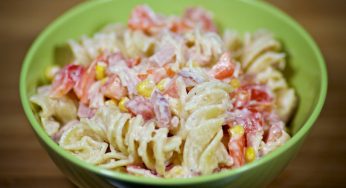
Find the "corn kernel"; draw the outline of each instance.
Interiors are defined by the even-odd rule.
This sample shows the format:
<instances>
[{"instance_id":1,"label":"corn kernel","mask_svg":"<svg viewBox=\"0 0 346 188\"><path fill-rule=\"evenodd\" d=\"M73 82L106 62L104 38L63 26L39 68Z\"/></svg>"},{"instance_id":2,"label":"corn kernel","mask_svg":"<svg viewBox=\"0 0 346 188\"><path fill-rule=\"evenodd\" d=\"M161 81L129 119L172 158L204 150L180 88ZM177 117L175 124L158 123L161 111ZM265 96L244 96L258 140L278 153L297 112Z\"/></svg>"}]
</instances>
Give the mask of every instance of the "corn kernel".
<instances>
[{"instance_id":1,"label":"corn kernel","mask_svg":"<svg viewBox=\"0 0 346 188\"><path fill-rule=\"evenodd\" d=\"M55 75L59 72L60 68L59 66L55 65L50 65L52 66L48 66L45 71L45 76L48 81L52 81L53 80Z\"/></svg>"},{"instance_id":2,"label":"corn kernel","mask_svg":"<svg viewBox=\"0 0 346 188\"><path fill-rule=\"evenodd\" d=\"M230 130L231 135L237 135L242 136L244 133L244 129L242 125L235 125L237 126L233 126Z\"/></svg>"},{"instance_id":3,"label":"corn kernel","mask_svg":"<svg viewBox=\"0 0 346 188\"><path fill-rule=\"evenodd\" d=\"M107 82L108 78L109 77L106 77L100 80L102 85L103 85Z\"/></svg>"},{"instance_id":4,"label":"corn kernel","mask_svg":"<svg viewBox=\"0 0 346 188\"><path fill-rule=\"evenodd\" d=\"M128 100L129 101L130 100L126 97L123 97L120 101L118 105L119 109L124 112L128 112L128 110L125 104Z\"/></svg>"},{"instance_id":5,"label":"corn kernel","mask_svg":"<svg viewBox=\"0 0 346 188\"><path fill-rule=\"evenodd\" d=\"M195 61L194 60L191 64L192 67L194 68L199 67L199 64Z\"/></svg>"},{"instance_id":6,"label":"corn kernel","mask_svg":"<svg viewBox=\"0 0 346 188\"><path fill-rule=\"evenodd\" d=\"M96 77L97 80L101 80L101 79L105 78L106 66L106 64L102 62L98 62L96 65L95 69Z\"/></svg>"},{"instance_id":7,"label":"corn kernel","mask_svg":"<svg viewBox=\"0 0 346 188\"><path fill-rule=\"evenodd\" d=\"M253 147L247 147L245 153L245 158L246 162L253 162L251 161L255 160L256 157L256 153Z\"/></svg>"},{"instance_id":8,"label":"corn kernel","mask_svg":"<svg viewBox=\"0 0 346 188\"><path fill-rule=\"evenodd\" d=\"M139 83L138 84L136 88L139 95L141 95L145 97L150 97L155 87L155 84L151 81L147 79Z\"/></svg>"},{"instance_id":9,"label":"corn kernel","mask_svg":"<svg viewBox=\"0 0 346 188\"><path fill-rule=\"evenodd\" d=\"M240 87L240 83L238 79L235 78L231 80L229 84L235 89L239 88Z\"/></svg>"},{"instance_id":10,"label":"corn kernel","mask_svg":"<svg viewBox=\"0 0 346 188\"><path fill-rule=\"evenodd\" d=\"M157 84L157 87L161 92L165 90L166 88L166 86L169 81L169 79L167 78L163 79Z\"/></svg>"}]
</instances>

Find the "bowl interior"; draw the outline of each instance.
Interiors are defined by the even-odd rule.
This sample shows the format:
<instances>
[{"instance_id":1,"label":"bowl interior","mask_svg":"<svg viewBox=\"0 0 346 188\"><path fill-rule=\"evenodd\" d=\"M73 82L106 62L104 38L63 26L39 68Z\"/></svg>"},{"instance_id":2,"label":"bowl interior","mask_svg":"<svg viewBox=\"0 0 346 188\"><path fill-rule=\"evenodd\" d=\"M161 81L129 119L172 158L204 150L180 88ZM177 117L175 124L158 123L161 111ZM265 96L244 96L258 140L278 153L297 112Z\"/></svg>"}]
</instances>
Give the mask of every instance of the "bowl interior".
<instances>
[{"instance_id":1,"label":"bowl interior","mask_svg":"<svg viewBox=\"0 0 346 188\"><path fill-rule=\"evenodd\" d=\"M35 88L41 83L45 67L49 64L53 64L56 58L57 47L65 44L68 39L75 38L84 34L90 35L108 23L122 22L126 23L131 10L135 5L145 3L151 6L155 11L166 14L181 14L185 7L195 5L199 5L213 12L215 20L224 28L233 28L241 32L265 28L273 32L278 39L283 42L285 51L288 55L288 65L285 71L285 76L288 78L289 84L295 88L299 99L299 104L295 115L290 124L292 134L295 135L304 125L308 121L310 121L309 128L317 117L324 100L326 89L326 72L320 52L309 36L294 22L289 18L274 8L262 2L255 2L247 0L218 0L214 1L202 0L194 0L186 1L182 0L168 1L164 0L160 1L153 0L141 1L120 1L102 0L85 3L70 11L60 18L44 31L36 41L30 50L25 60L21 75L21 94L23 105L31 123L40 137L47 141L43 131L38 122L36 111L31 109L29 98L35 92ZM308 131L307 127L302 134L304 134Z\"/></svg>"}]
</instances>

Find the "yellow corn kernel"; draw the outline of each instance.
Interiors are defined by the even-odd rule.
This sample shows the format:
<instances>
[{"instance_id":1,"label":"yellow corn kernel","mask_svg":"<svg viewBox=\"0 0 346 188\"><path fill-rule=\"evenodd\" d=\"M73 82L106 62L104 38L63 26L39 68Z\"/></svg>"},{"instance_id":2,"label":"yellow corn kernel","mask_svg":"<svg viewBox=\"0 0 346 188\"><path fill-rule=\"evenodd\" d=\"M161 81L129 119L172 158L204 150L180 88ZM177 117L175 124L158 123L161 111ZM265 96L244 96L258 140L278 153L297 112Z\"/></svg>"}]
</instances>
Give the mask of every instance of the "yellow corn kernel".
<instances>
[{"instance_id":1,"label":"yellow corn kernel","mask_svg":"<svg viewBox=\"0 0 346 188\"><path fill-rule=\"evenodd\" d=\"M245 159L247 163L248 161L248 163L253 161L253 159L254 161L256 157L256 153L253 147L247 147L245 153Z\"/></svg>"},{"instance_id":2,"label":"yellow corn kernel","mask_svg":"<svg viewBox=\"0 0 346 188\"><path fill-rule=\"evenodd\" d=\"M107 82L108 78L109 77L106 77L100 80L102 85L103 85Z\"/></svg>"},{"instance_id":3,"label":"yellow corn kernel","mask_svg":"<svg viewBox=\"0 0 346 188\"><path fill-rule=\"evenodd\" d=\"M231 135L235 135L242 136L244 133L244 129L242 125L235 125L237 126L233 126L230 130Z\"/></svg>"},{"instance_id":4,"label":"yellow corn kernel","mask_svg":"<svg viewBox=\"0 0 346 188\"><path fill-rule=\"evenodd\" d=\"M156 87L161 91L161 92L165 90L166 86L169 81L169 80L170 79L166 78L164 79L163 79L158 83Z\"/></svg>"},{"instance_id":5,"label":"yellow corn kernel","mask_svg":"<svg viewBox=\"0 0 346 188\"><path fill-rule=\"evenodd\" d=\"M155 84L151 81L147 79L148 80L145 80L139 83L138 84L136 88L139 95L146 97L150 97L155 87Z\"/></svg>"},{"instance_id":6,"label":"yellow corn kernel","mask_svg":"<svg viewBox=\"0 0 346 188\"><path fill-rule=\"evenodd\" d=\"M118 105L119 109L124 112L128 112L128 110L125 104L129 99L127 97L123 97L120 101Z\"/></svg>"},{"instance_id":7,"label":"yellow corn kernel","mask_svg":"<svg viewBox=\"0 0 346 188\"><path fill-rule=\"evenodd\" d=\"M199 67L199 64L195 61L194 61L191 63L192 67L197 68L195 67Z\"/></svg>"},{"instance_id":8,"label":"yellow corn kernel","mask_svg":"<svg viewBox=\"0 0 346 188\"><path fill-rule=\"evenodd\" d=\"M229 84L235 89L239 88L240 87L240 83L238 79L235 78L231 80Z\"/></svg>"},{"instance_id":9,"label":"yellow corn kernel","mask_svg":"<svg viewBox=\"0 0 346 188\"><path fill-rule=\"evenodd\" d=\"M60 68L59 66L55 65L50 65L52 66L48 66L45 71L45 76L48 81L52 81L53 80L55 75L59 72Z\"/></svg>"},{"instance_id":10,"label":"yellow corn kernel","mask_svg":"<svg viewBox=\"0 0 346 188\"><path fill-rule=\"evenodd\" d=\"M106 66L106 64L102 62L98 62L96 65L95 69L96 77L97 80L101 80L101 79L105 78Z\"/></svg>"}]
</instances>

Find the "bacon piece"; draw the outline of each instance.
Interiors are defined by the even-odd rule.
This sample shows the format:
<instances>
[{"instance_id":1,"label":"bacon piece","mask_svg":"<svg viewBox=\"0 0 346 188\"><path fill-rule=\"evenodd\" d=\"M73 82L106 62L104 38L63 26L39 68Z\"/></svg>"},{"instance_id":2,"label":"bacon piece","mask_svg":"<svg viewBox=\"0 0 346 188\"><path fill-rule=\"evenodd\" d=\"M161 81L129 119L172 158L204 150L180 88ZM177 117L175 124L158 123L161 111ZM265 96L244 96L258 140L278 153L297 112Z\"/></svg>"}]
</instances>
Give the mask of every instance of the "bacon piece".
<instances>
[{"instance_id":1,"label":"bacon piece","mask_svg":"<svg viewBox=\"0 0 346 188\"><path fill-rule=\"evenodd\" d=\"M79 103L78 111L77 114L79 118L89 118L93 117L96 111L95 109L90 108L84 104L83 103Z\"/></svg>"},{"instance_id":2,"label":"bacon piece","mask_svg":"<svg viewBox=\"0 0 346 188\"><path fill-rule=\"evenodd\" d=\"M57 143L59 142L61 137L64 132L77 125L78 125L79 121L77 120L73 120L69 122L61 128L60 129L59 131L52 136L52 139Z\"/></svg>"},{"instance_id":3,"label":"bacon piece","mask_svg":"<svg viewBox=\"0 0 346 188\"><path fill-rule=\"evenodd\" d=\"M130 29L137 30L141 30L146 33L150 34L154 32L155 28L162 27L164 24L160 19L154 12L151 8L145 5L140 5L136 7L135 7L132 12L130 18L128 22L128 26Z\"/></svg>"},{"instance_id":4,"label":"bacon piece","mask_svg":"<svg viewBox=\"0 0 346 188\"><path fill-rule=\"evenodd\" d=\"M156 64L160 67L161 67L168 63L172 61L175 55L175 50L174 46L167 44L166 44L153 55L150 59L150 60Z\"/></svg>"},{"instance_id":5,"label":"bacon piece","mask_svg":"<svg viewBox=\"0 0 346 188\"><path fill-rule=\"evenodd\" d=\"M126 87L122 86L121 82L118 76L114 74L107 79L107 80L105 84L101 87L101 91L106 97L115 99L119 100L127 95L127 91Z\"/></svg>"},{"instance_id":6,"label":"bacon piece","mask_svg":"<svg viewBox=\"0 0 346 188\"><path fill-rule=\"evenodd\" d=\"M188 20L188 21L193 23L195 25L200 25L201 27L204 31L217 32L217 28L212 19L212 15L204 9L200 7L191 7L193 8L188 8L185 12L183 18L184 19Z\"/></svg>"},{"instance_id":7,"label":"bacon piece","mask_svg":"<svg viewBox=\"0 0 346 188\"><path fill-rule=\"evenodd\" d=\"M266 142L273 142L282 136L282 132L284 131L284 127L285 127L283 122L282 121L279 121L275 122L271 122L273 123L270 127L268 132L268 136L267 137Z\"/></svg>"},{"instance_id":8,"label":"bacon piece","mask_svg":"<svg viewBox=\"0 0 346 188\"><path fill-rule=\"evenodd\" d=\"M155 115L152 103L147 99L141 96L136 96L125 104L126 106L132 114L137 115L142 115L142 116L146 121L155 117Z\"/></svg>"},{"instance_id":9,"label":"bacon piece","mask_svg":"<svg viewBox=\"0 0 346 188\"><path fill-rule=\"evenodd\" d=\"M169 107L169 103L168 101L159 91L155 90L151 97L151 101L153 105L154 109L155 116L157 120L158 124L158 127L162 128L164 127L169 128L173 128L169 125L171 125L171 121L172 117L171 116L171 112Z\"/></svg>"},{"instance_id":10,"label":"bacon piece","mask_svg":"<svg viewBox=\"0 0 346 188\"><path fill-rule=\"evenodd\" d=\"M176 80L178 79L174 78L168 83L168 84L165 91L164 90L164 94L166 94L170 96L171 97L175 98L179 98L178 86L177 85Z\"/></svg>"},{"instance_id":11,"label":"bacon piece","mask_svg":"<svg viewBox=\"0 0 346 188\"><path fill-rule=\"evenodd\" d=\"M75 83L79 81L85 73L85 69L82 65L70 64L66 66L61 70L59 72L55 77L53 81L51 95L53 97L61 97L66 94L74 87Z\"/></svg>"},{"instance_id":12,"label":"bacon piece","mask_svg":"<svg viewBox=\"0 0 346 188\"><path fill-rule=\"evenodd\" d=\"M107 73L110 74L114 73L115 70L120 67L130 67L128 66L132 64L129 60L127 62L121 52L114 52L116 53L109 54L107 57L107 62L109 65L109 69L108 67Z\"/></svg>"},{"instance_id":13,"label":"bacon piece","mask_svg":"<svg viewBox=\"0 0 346 188\"><path fill-rule=\"evenodd\" d=\"M89 102L88 99L88 90L95 81L95 74L96 76L95 68L97 61L92 62L87 69L81 77L76 83L73 89L78 98L80 99L82 103L86 104Z\"/></svg>"},{"instance_id":14,"label":"bacon piece","mask_svg":"<svg viewBox=\"0 0 346 188\"><path fill-rule=\"evenodd\" d=\"M208 80L197 72L192 69L188 69L184 68L177 74L182 77L186 85L186 87L192 87L200 83L207 81Z\"/></svg>"}]
</instances>

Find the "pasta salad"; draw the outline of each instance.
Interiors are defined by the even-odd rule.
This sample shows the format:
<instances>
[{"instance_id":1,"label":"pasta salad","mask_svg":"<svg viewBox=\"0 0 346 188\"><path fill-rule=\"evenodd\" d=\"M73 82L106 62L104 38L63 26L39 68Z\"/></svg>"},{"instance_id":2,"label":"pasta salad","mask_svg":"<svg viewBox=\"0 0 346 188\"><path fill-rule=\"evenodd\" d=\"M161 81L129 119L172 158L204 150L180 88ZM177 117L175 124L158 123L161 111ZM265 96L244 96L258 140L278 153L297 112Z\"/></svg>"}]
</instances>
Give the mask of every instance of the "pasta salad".
<instances>
[{"instance_id":1,"label":"pasta salad","mask_svg":"<svg viewBox=\"0 0 346 188\"><path fill-rule=\"evenodd\" d=\"M222 32L217 28L212 18L212 14L199 7L187 8L182 16L166 16L156 13L147 5L139 5L133 9L127 24L114 24L108 25L92 36L83 36L76 40L69 40L68 44L73 54L73 61L48 67L45 73L46 78L51 83L39 87L36 94L31 97L31 102L39 107L39 117L46 132L61 147L80 159L97 166L138 176L158 178L187 178L237 168L262 157L284 144L290 138L285 125L292 115L297 102L294 89L289 87L282 72L285 67L285 54L281 49L281 45L270 32L263 30L241 34L236 31L227 29Z\"/></svg>"}]
</instances>

